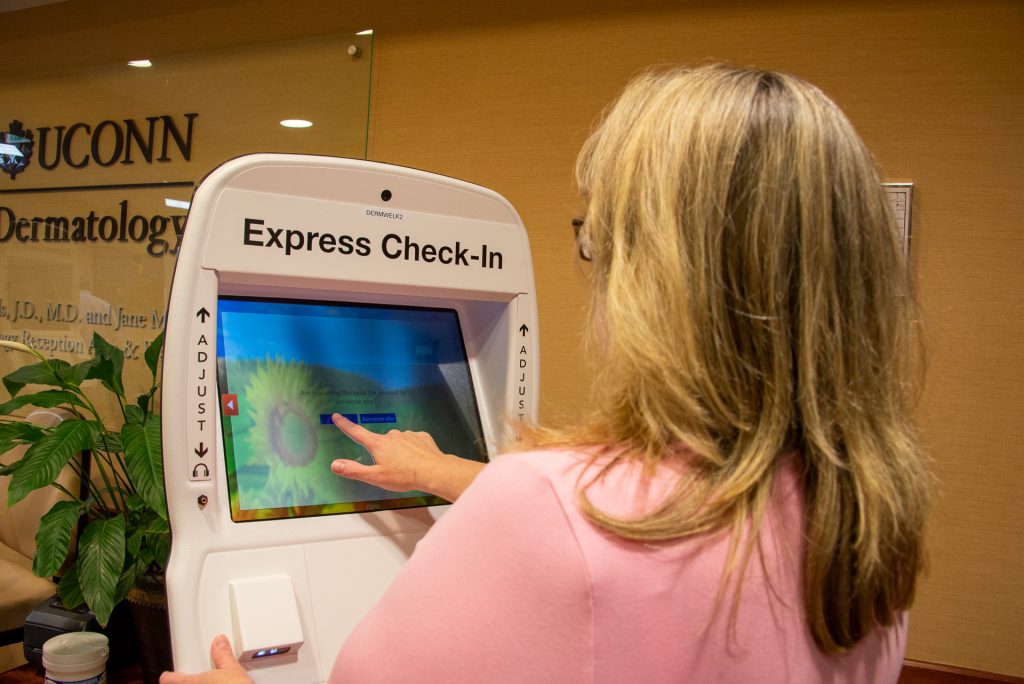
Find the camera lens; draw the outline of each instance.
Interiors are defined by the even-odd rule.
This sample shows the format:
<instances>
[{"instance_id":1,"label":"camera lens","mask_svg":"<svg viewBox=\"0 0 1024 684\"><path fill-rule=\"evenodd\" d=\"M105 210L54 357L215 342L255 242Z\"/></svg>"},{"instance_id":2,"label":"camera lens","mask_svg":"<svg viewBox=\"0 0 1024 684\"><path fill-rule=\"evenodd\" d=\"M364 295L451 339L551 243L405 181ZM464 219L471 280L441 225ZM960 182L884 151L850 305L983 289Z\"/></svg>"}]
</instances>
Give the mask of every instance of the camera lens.
<instances>
[{"instance_id":1,"label":"camera lens","mask_svg":"<svg viewBox=\"0 0 1024 684\"><path fill-rule=\"evenodd\" d=\"M392 197L392 193L390 190L386 189L381 192L381 199L386 202L390 200Z\"/></svg>"}]
</instances>

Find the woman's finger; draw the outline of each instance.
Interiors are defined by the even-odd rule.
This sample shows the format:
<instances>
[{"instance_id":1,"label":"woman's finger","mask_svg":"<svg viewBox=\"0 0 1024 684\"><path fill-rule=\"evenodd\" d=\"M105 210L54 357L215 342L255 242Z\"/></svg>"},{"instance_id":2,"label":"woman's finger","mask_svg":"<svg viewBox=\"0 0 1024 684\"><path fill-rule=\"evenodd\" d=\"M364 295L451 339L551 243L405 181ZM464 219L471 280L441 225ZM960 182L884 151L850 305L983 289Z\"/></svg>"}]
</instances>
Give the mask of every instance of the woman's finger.
<instances>
[{"instance_id":1,"label":"woman's finger","mask_svg":"<svg viewBox=\"0 0 1024 684\"><path fill-rule=\"evenodd\" d=\"M252 684L252 680L237 660L227 636L217 635L211 644L210 654L214 669L204 673L190 675L177 672L163 672L159 679L160 684Z\"/></svg>"},{"instance_id":2,"label":"woman's finger","mask_svg":"<svg viewBox=\"0 0 1024 684\"><path fill-rule=\"evenodd\" d=\"M339 413L333 413L332 420L335 426L355 442L369 449L374 440L381 436L364 428L348 419Z\"/></svg>"},{"instance_id":3,"label":"woman's finger","mask_svg":"<svg viewBox=\"0 0 1024 684\"><path fill-rule=\"evenodd\" d=\"M211 659L216 669L226 669L234 667L239 667L239 664L228 639L225 635L218 635L214 639L211 645Z\"/></svg>"},{"instance_id":4,"label":"woman's finger","mask_svg":"<svg viewBox=\"0 0 1024 684\"><path fill-rule=\"evenodd\" d=\"M338 475L350 479L365 482L369 484L378 484L377 480L377 476L380 466L368 466L350 459L336 459L331 464L331 471Z\"/></svg>"}]
</instances>

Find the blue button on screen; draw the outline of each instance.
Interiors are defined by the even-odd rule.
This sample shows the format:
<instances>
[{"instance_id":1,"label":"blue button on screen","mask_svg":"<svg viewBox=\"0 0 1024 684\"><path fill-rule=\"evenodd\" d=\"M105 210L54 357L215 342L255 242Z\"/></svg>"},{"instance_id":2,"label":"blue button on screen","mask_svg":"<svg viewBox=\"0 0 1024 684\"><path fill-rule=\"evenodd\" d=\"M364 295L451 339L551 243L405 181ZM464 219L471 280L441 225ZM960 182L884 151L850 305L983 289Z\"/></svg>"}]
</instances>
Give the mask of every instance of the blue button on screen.
<instances>
[{"instance_id":1,"label":"blue button on screen","mask_svg":"<svg viewBox=\"0 0 1024 684\"><path fill-rule=\"evenodd\" d=\"M333 425L332 418L333 414L320 414L320 425ZM350 421L355 423L359 423L359 418L358 414L350 414L344 413L340 414Z\"/></svg>"},{"instance_id":2,"label":"blue button on screen","mask_svg":"<svg viewBox=\"0 0 1024 684\"><path fill-rule=\"evenodd\" d=\"M383 424L390 423L397 423L396 414L392 413L377 413L373 414L359 414L359 421L362 424L377 423Z\"/></svg>"}]
</instances>

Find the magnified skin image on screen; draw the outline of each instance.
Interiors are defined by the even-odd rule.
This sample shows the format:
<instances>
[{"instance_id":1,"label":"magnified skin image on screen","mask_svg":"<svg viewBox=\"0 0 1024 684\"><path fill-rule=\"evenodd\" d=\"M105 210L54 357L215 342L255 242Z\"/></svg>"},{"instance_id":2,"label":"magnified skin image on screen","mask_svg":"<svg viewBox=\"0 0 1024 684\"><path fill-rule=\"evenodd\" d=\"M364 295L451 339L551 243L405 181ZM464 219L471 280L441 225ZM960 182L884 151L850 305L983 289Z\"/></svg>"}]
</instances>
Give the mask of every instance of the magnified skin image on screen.
<instances>
[{"instance_id":1,"label":"magnified skin image on screen","mask_svg":"<svg viewBox=\"0 0 1024 684\"><path fill-rule=\"evenodd\" d=\"M442 451L486 462L486 451L457 313L453 310L225 296L218 299L218 375L225 460L232 520L241 521L346 513L440 504L443 500L419 491L396 493L332 475L329 463L338 457L372 462L367 452L342 434L329 419L337 412L377 433L394 429L424 431L432 435Z\"/></svg>"}]
</instances>

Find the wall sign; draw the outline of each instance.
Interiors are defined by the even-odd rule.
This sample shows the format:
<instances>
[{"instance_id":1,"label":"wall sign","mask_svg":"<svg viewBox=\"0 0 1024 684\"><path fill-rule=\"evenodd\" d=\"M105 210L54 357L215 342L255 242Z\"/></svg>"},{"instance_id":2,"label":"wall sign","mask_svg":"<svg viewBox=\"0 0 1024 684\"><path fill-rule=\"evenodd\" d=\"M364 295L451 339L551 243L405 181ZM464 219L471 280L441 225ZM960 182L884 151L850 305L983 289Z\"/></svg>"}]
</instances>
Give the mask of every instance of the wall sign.
<instances>
[{"instance_id":1,"label":"wall sign","mask_svg":"<svg viewBox=\"0 0 1024 684\"><path fill-rule=\"evenodd\" d=\"M895 220L903 238L904 254L909 254L909 250L911 234L911 220L913 192L914 183L910 182L890 182L882 184L889 199Z\"/></svg>"},{"instance_id":2,"label":"wall sign","mask_svg":"<svg viewBox=\"0 0 1024 684\"><path fill-rule=\"evenodd\" d=\"M21 79L8 75L0 85L0 210L0 339L22 342L72 362L87 353L94 331L124 349L130 367L163 326L167 295L193 189L203 176L226 160L252 152L294 152L365 158L373 35L341 36L153 60L152 68L140 69L119 65ZM0 376L27 361L14 352L1 352ZM286 128L279 122L300 117L314 124L304 129Z\"/></svg>"}]
</instances>

